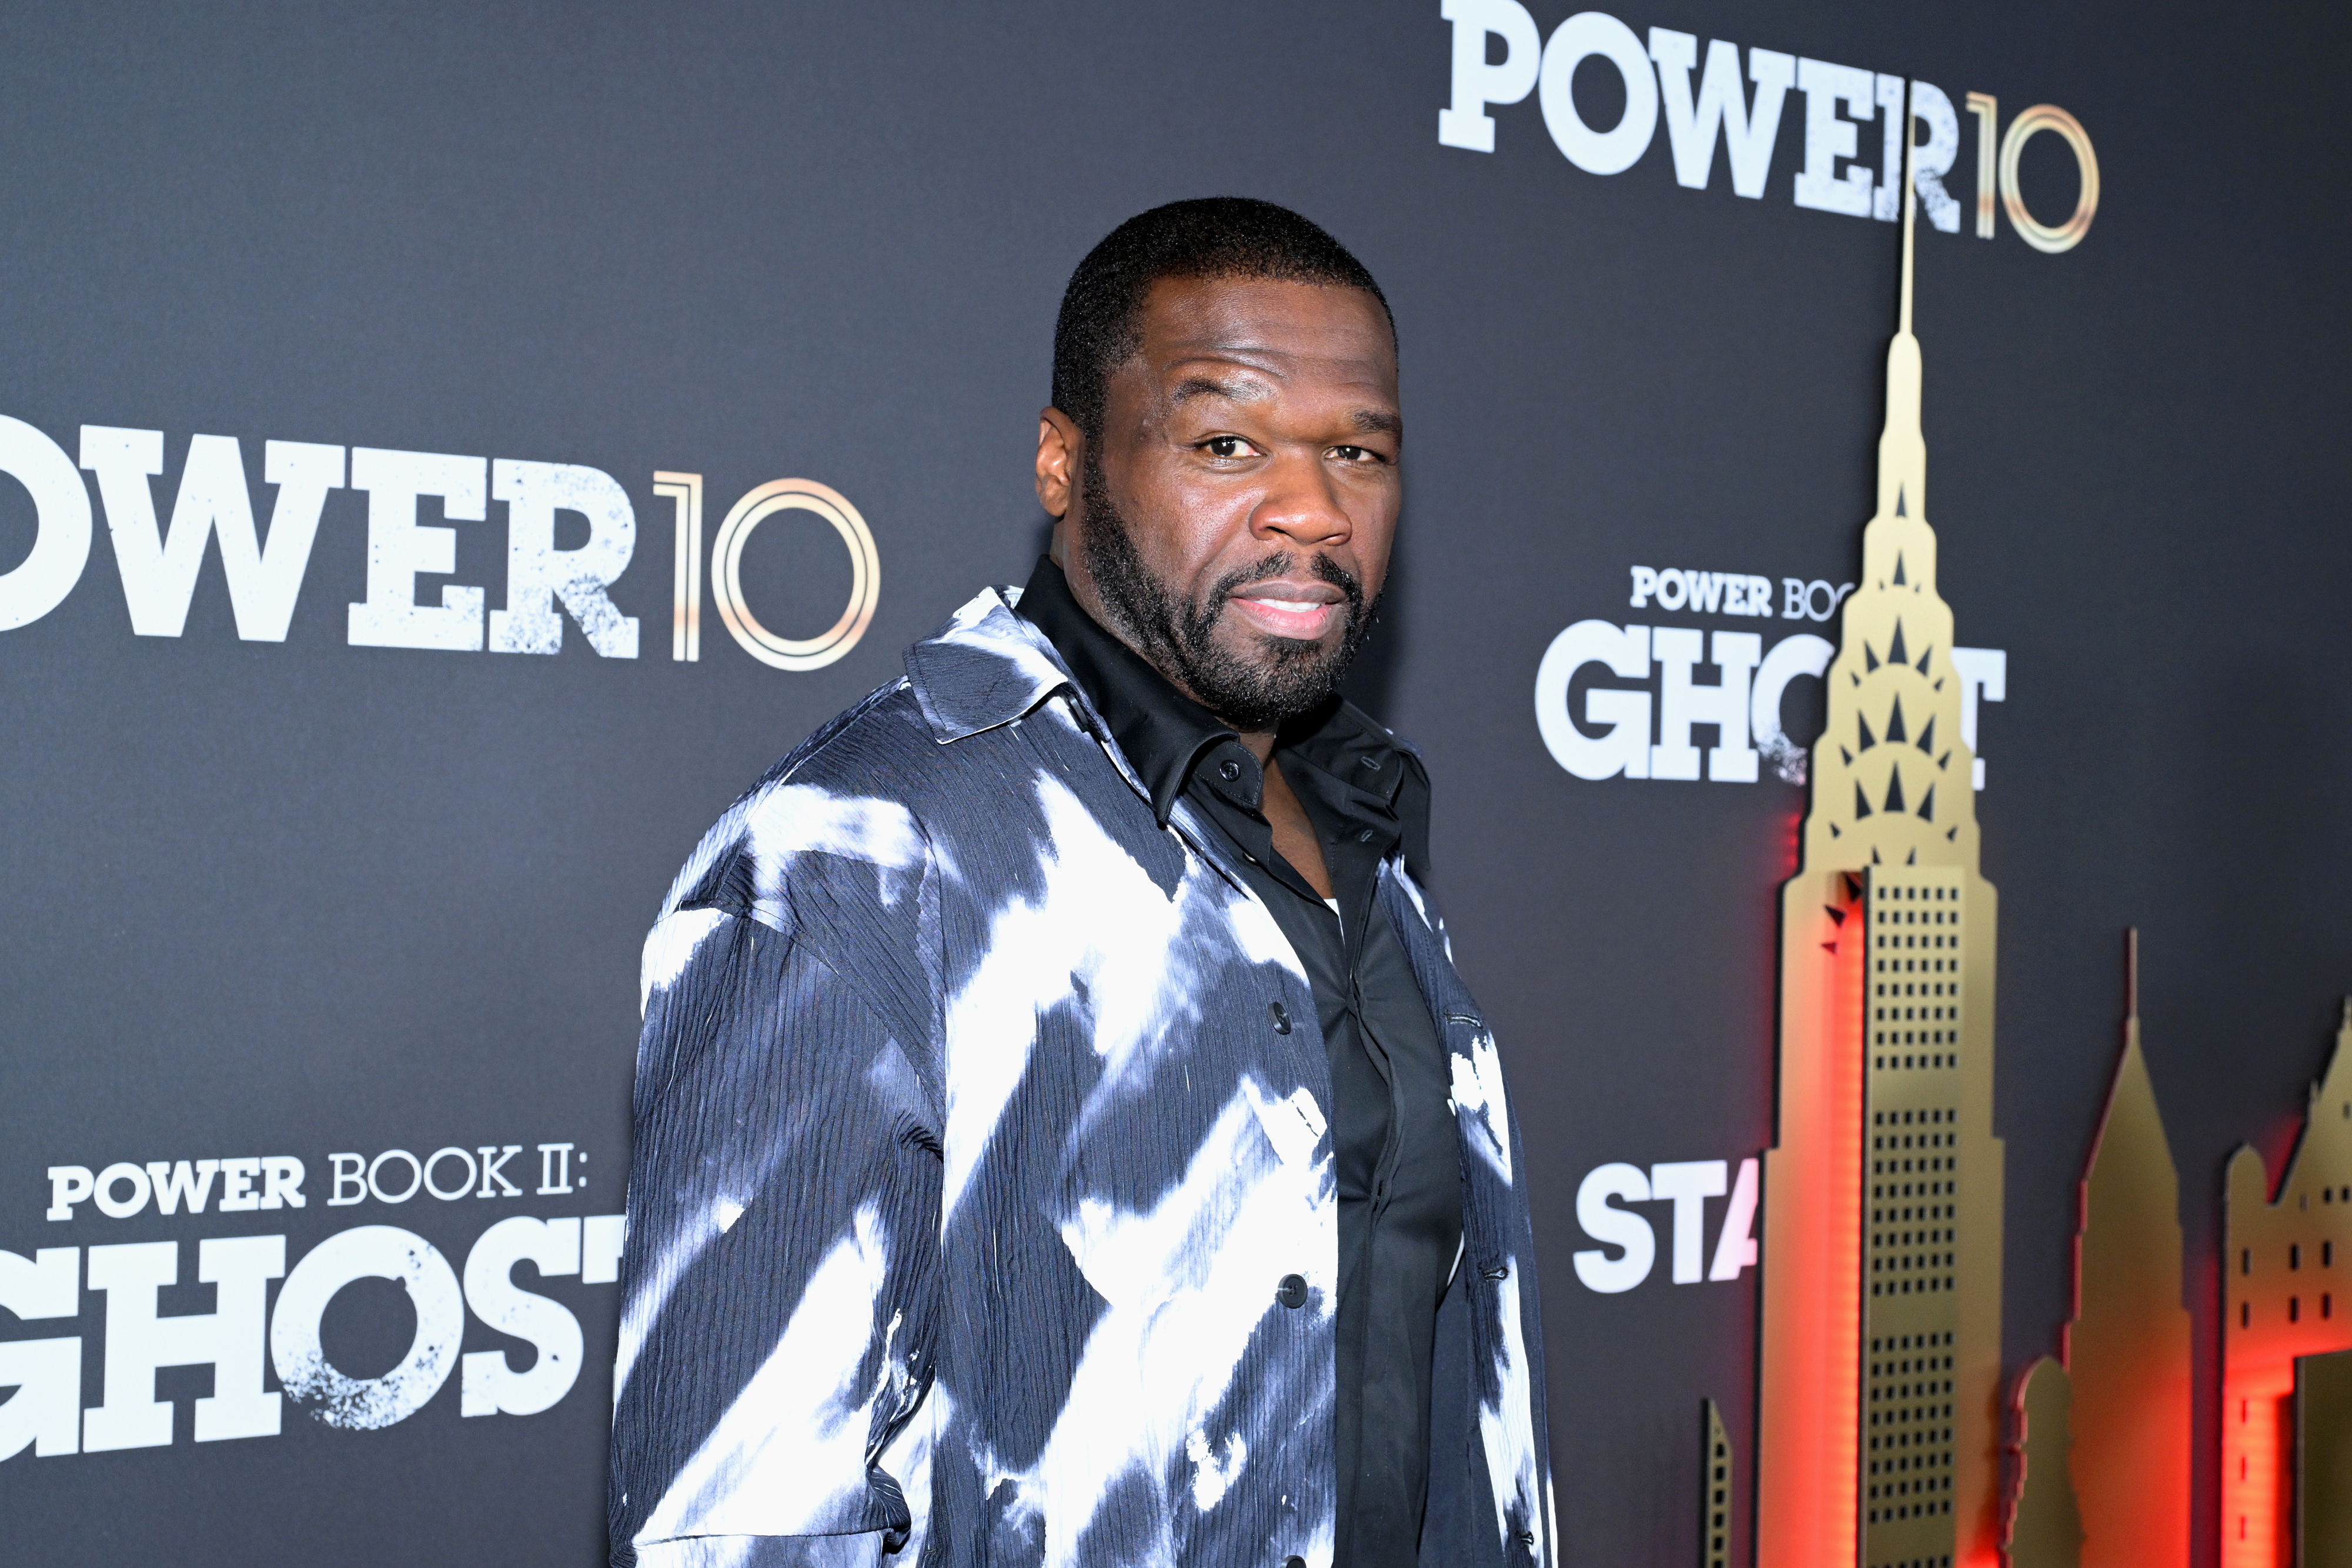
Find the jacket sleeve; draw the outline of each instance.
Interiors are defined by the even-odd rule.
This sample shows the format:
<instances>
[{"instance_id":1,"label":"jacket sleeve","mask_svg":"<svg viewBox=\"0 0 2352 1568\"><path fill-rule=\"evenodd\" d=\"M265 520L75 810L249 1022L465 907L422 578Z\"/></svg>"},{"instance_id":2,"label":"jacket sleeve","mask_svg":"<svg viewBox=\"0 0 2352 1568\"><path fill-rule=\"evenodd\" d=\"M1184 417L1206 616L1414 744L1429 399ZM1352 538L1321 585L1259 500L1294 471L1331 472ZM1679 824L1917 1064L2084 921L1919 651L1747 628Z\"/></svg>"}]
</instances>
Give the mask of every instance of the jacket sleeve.
<instances>
[{"instance_id":1,"label":"jacket sleeve","mask_svg":"<svg viewBox=\"0 0 2352 1568\"><path fill-rule=\"evenodd\" d=\"M912 1064L920 1044L897 1039L865 989L751 912L688 907L667 914L648 939L647 1005L639 1051L608 1501L612 1563L657 1568L744 1564L821 1568L895 1561L916 1526L908 1494L929 1448L916 1419L932 1375L940 1169L935 1116Z\"/></svg>"}]
</instances>

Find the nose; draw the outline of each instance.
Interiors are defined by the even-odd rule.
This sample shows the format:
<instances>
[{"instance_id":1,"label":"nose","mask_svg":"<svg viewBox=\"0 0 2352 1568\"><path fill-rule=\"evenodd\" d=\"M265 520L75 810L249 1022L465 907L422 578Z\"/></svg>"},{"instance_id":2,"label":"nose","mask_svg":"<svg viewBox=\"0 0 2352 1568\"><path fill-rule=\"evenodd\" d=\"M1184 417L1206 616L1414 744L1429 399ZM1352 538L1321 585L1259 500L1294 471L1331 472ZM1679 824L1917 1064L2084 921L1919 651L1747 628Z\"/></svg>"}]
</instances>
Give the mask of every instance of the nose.
<instances>
[{"instance_id":1,"label":"nose","mask_svg":"<svg viewBox=\"0 0 2352 1568\"><path fill-rule=\"evenodd\" d=\"M1284 541L1305 549L1345 542L1352 534L1352 519L1344 507L1318 455L1287 457L1273 467L1267 486L1249 517L1253 537L1267 542Z\"/></svg>"}]
</instances>

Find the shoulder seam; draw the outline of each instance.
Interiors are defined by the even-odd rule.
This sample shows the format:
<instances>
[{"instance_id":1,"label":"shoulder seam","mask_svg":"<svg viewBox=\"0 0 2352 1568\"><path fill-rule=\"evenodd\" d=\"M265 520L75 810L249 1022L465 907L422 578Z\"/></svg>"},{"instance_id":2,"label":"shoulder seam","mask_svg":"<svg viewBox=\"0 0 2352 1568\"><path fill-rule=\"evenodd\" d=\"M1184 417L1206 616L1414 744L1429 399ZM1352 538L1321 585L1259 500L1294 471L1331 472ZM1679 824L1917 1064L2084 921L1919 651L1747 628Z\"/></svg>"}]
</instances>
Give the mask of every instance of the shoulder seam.
<instances>
[{"instance_id":1,"label":"shoulder seam","mask_svg":"<svg viewBox=\"0 0 2352 1568\"><path fill-rule=\"evenodd\" d=\"M785 757L785 768L776 778L776 783L786 783L798 772L858 725L858 721L896 695L913 687L905 674L885 686L876 686L847 712L802 746L793 747L793 757Z\"/></svg>"},{"instance_id":2,"label":"shoulder seam","mask_svg":"<svg viewBox=\"0 0 2352 1568\"><path fill-rule=\"evenodd\" d=\"M822 754L882 704L908 688L905 674L876 688L816 727L748 789L735 800L738 806L787 780Z\"/></svg>"}]
</instances>

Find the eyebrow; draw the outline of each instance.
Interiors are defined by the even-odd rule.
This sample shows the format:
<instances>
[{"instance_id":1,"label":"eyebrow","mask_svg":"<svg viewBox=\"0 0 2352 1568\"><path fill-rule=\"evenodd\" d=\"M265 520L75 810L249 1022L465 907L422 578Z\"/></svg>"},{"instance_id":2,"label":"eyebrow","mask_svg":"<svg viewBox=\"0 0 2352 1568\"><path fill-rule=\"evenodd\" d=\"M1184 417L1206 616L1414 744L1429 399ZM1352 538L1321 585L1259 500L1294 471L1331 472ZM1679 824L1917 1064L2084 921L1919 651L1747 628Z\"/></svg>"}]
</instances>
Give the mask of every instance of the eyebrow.
<instances>
[{"instance_id":1,"label":"eyebrow","mask_svg":"<svg viewBox=\"0 0 2352 1568\"><path fill-rule=\"evenodd\" d=\"M1259 383L1246 381L1223 381L1208 376L1193 376L1179 383L1171 392L1171 404L1179 404L1195 396L1213 396L1234 403L1256 401L1266 395L1266 389ZM1350 425L1360 434L1382 434L1402 436L1402 420L1397 414L1384 410L1359 409L1350 415Z\"/></svg>"},{"instance_id":2,"label":"eyebrow","mask_svg":"<svg viewBox=\"0 0 2352 1568\"><path fill-rule=\"evenodd\" d=\"M1205 376L1187 378L1175 388L1171 398L1171 403L1180 403L1194 396L1205 395L1218 397L1230 402L1249 402L1264 397L1267 391L1262 385L1248 382L1226 382Z\"/></svg>"}]
</instances>

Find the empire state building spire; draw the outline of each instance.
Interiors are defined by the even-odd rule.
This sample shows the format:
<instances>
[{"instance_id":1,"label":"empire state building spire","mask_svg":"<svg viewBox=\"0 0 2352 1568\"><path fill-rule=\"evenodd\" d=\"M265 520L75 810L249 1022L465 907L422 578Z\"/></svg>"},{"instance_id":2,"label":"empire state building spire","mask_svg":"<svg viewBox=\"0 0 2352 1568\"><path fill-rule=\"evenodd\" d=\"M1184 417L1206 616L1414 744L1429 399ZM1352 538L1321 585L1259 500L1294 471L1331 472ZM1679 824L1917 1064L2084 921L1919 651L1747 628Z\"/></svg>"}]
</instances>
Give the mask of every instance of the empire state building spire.
<instances>
[{"instance_id":1,"label":"empire state building spire","mask_svg":"<svg viewBox=\"0 0 2352 1568\"><path fill-rule=\"evenodd\" d=\"M1843 608L1840 649L1827 672L1827 726L1814 747L1801 868L1784 887L1780 1072L1775 1146L1766 1155L1757 1556L1761 1568L1993 1568L1999 1560L2002 1147L1991 1132L1996 894L1979 874L1970 755L1961 737L1962 683L1951 662L1953 615L1937 591L1937 538L1927 520L1919 343L1912 332L1914 189L1906 153L1899 325L1889 350L1876 514L1864 528L1862 581Z\"/></svg>"}]
</instances>

